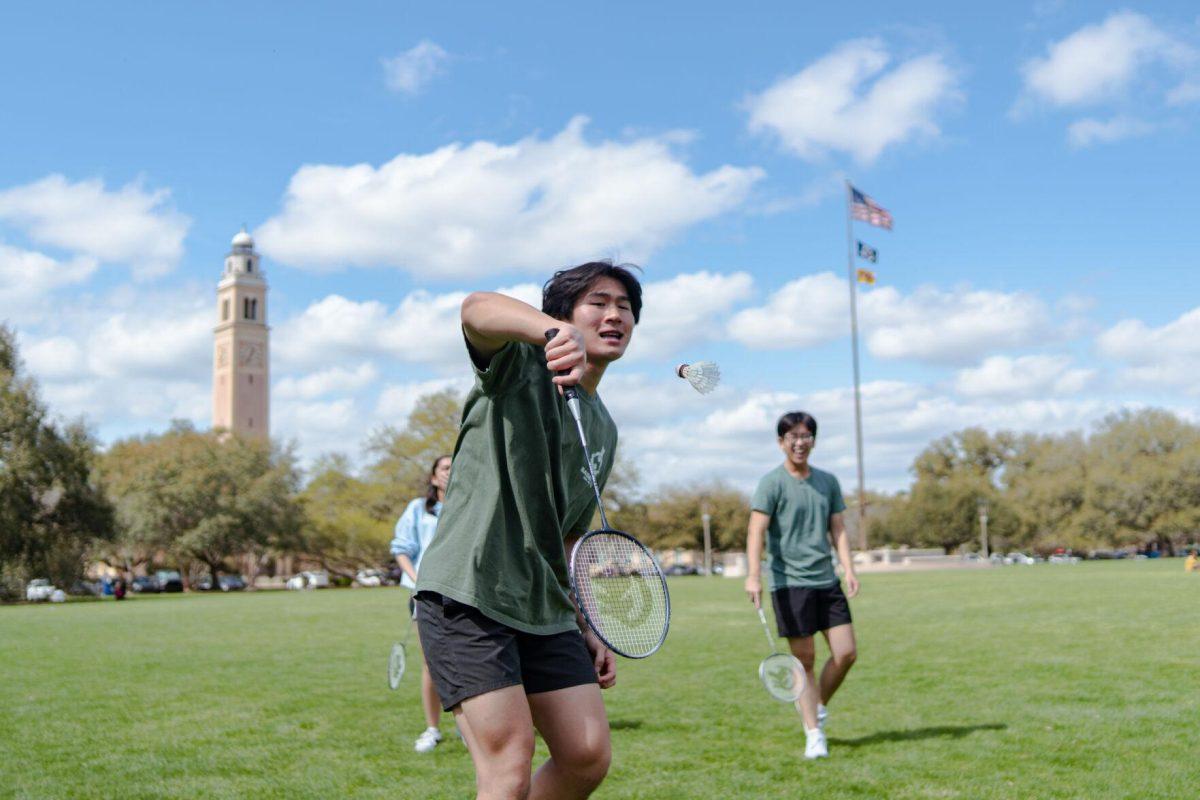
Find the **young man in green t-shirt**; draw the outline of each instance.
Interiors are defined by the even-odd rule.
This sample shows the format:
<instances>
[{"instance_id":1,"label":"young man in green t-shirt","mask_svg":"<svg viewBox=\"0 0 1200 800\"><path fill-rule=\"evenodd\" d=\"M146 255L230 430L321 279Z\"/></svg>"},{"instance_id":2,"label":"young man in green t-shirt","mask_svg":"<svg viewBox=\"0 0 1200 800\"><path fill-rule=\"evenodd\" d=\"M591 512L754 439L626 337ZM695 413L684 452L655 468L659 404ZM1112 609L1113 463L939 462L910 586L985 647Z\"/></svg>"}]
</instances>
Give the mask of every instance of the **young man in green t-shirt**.
<instances>
[{"instance_id":1,"label":"young man in green t-shirt","mask_svg":"<svg viewBox=\"0 0 1200 800\"><path fill-rule=\"evenodd\" d=\"M478 798L587 798L605 777L611 757L608 723L600 691L615 682L614 655L582 624L569 592L567 553L574 539L586 531L596 506L581 445L560 389L574 385L579 389L584 427L601 489L611 471L618 431L596 392L607 367L625 353L641 311L641 286L630 270L601 261L557 272L544 287L541 311L505 295L477 292L463 300L461 319L477 382L467 398L438 531L424 557L417 585L417 617L428 666L444 708L454 713L475 764ZM530 778L535 728L547 744L551 756ZM548 344L544 335L552 328L559 331Z\"/></svg>"},{"instance_id":2,"label":"young man in green t-shirt","mask_svg":"<svg viewBox=\"0 0 1200 800\"><path fill-rule=\"evenodd\" d=\"M785 413L777 423L778 443L785 457L784 462L761 479L752 500L747 543L748 573L744 587L756 608L762 604L761 559L765 540L771 577L772 599L779 635L787 638L791 650L805 668L807 687L797 703L806 729L805 758L828 757L828 748L824 734L826 707L856 659L856 645L847 595L854 597L859 589L843 517L845 505L837 478L807 462L816 440L817 422L810 414L801 411ZM832 654L820 673L819 683L814 673L815 648L813 636L818 632L823 633ZM833 548L842 564L848 592L844 593L833 567Z\"/></svg>"}]
</instances>

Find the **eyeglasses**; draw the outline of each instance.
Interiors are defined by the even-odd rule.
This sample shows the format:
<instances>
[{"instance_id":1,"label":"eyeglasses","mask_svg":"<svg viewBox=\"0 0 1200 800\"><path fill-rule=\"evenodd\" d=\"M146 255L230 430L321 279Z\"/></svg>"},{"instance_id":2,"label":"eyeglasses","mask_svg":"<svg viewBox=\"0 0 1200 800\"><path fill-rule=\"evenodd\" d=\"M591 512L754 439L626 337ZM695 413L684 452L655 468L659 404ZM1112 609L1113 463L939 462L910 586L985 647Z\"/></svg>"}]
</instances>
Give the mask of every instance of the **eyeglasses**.
<instances>
[{"instance_id":1,"label":"eyeglasses","mask_svg":"<svg viewBox=\"0 0 1200 800\"><path fill-rule=\"evenodd\" d=\"M790 445L797 443L810 444L815 441L815 437L811 433L799 434L788 433L783 438L784 443Z\"/></svg>"}]
</instances>

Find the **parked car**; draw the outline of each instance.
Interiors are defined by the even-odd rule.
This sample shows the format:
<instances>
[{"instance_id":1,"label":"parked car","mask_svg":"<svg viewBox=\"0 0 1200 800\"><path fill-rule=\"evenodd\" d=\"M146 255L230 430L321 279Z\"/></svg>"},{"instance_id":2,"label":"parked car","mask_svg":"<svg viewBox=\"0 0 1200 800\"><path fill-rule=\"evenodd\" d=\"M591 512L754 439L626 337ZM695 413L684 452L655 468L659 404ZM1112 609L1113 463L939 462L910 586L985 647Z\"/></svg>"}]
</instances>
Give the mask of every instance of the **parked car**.
<instances>
[{"instance_id":1,"label":"parked car","mask_svg":"<svg viewBox=\"0 0 1200 800\"><path fill-rule=\"evenodd\" d=\"M82 596L88 595L98 597L104 596L104 586L102 582L98 581L77 580L73 584L71 590L71 594Z\"/></svg>"},{"instance_id":2,"label":"parked car","mask_svg":"<svg viewBox=\"0 0 1200 800\"><path fill-rule=\"evenodd\" d=\"M1023 553L1017 552L1012 552L1004 557L1004 563L1011 565L1032 565L1036 563L1034 558Z\"/></svg>"},{"instance_id":3,"label":"parked car","mask_svg":"<svg viewBox=\"0 0 1200 800\"><path fill-rule=\"evenodd\" d=\"M247 584L244 578L240 575L223 575L219 576L219 584L221 591L227 592L232 591L243 591L247 588Z\"/></svg>"},{"instance_id":4,"label":"parked car","mask_svg":"<svg viewBox=\"0 0 1200 800\"><path fill-rule=\"evenodd\" d=\"M183 591L183 585L182 578L179 572L175 570L158 570L155 574L155 578L159 586L159 592L175 593Z\"/></svg>"},{"instance_id":5,"label":"parked car","mask_svg":"<svg viewBox=\"0 0 1200 800\"><path fill-rule=\"evenodd\" d=\"M297 574L288 579L285 585L287 589L295 590L323 588L328 588L330 584L328 573L323 570L318 571L305 571Z\"/></svg>"},{"instance_id":6,"label":"parked car","mask_svg":"<svg viewBox=\"0 0 1200 800\"><path fill-rule=\"evenodd\" d=\"M378 587L383 585L384 575L380 570L374 569L361 569L356 572L355 581L356 584L363 587Z\"/></svg>"},{"instance_id":7,"label":"parked car","mask_svg":"<svg viewBox=\"0 0 1200 800\"><path fill-rule=\"evenodd\" d=\"M130 590L135 593L160 593L162 590L157 580L154 576L135 576L130 585Z\"/></svg>"},{"instance_id":8,"label":"parked car","mask_svg":"<svg viewBox=\"0 0 1200 800\"><path fill-rule=\"evenodd\" d=\"M33 602L48 601L57 588L47 579L33 579L26 585L26 601Z\"/></svg>"},{"instance_id":9,"label":"parked car","mask_svg":"<svg viewBox=\"0 0 1200 800\"><path fill-rule=\"evenodd\" d=\"M684 564L673 564L663 570L664 574L669 576L692 575L699 574L696 567Z\"/></svg>"},{"instance_id":10,"label":"parked car","mask_svg":"<svg viewBox=\"0 0 1200 800\"><path fill-rule=\"evenodd\" d=\"M1055 564L1076 564L1080 562L1081 558L1077 556L1068 554L1051 554L1048 559L1048 563Z\"/></svg>"},{"instance_id":11,"label":"parked car","mask_svg":"<svg viewBox=\"0 0 1200 800\"><path fill-rule=\"evenodd\" d=\"M220 574L218 577L218 588L223 592L244 590L246 586L244 579L239 575L232 575ZM210 591L213 589L211 575L206 575L198 580L194 586L197 590L204 591Z\"/></svg>"}]
</instances>

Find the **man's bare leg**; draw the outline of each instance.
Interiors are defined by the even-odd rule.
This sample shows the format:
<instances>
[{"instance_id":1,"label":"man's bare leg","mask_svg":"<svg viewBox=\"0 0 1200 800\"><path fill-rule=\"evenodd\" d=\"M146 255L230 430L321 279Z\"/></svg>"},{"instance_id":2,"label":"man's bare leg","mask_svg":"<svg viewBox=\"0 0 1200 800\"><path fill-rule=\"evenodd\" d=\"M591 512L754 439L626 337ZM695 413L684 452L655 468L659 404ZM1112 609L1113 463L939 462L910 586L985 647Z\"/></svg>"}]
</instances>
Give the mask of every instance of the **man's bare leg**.
<instances>
[{"instance_id":1,"label":"man's bare leg","mask_svg":"<svg viewBox=\"0 0 1200 800\"><path fill-rule=\"evenodd\" d=\"M551 756L537 771L533 778L529 800L582 800L590 796L606 776L611 759L611 747L609 727L598 684L585 684L558 690L527 695L534 724L547 744Z\"/></svg>"},{"instance_id":2,"label":"man's bare leg","mask_svg":"<svg viewBox=\"0 0 1200 800\"><path fill-rule=\"evenodd\" d=\"M813 637L788 637L788 642L792 653L801 663L805 671L806 681L804 691L796 702L796 706L802 717L805 729L810 730L817 728L817 706L819 698L819 693L817 681L814 671L815 645Z\"/></svg>"},{"instance_id":3,"label":"man's bare leg","mask_svg":"<svg viewBox=\"0 0 1200 800\"><path fill-rule=\"evenodd\" d=\"M477 800L525 800L529 795L531 766L534 749L534 731L530 708L522 686L514 685L464 700L454 711L476 769Z\"/></svg>"},{"instance_id":4,"label":"man's bare leg","mask_svg":"<svg viewBox=\"0 0 1200 800\"><path fill-rule=\"evenodd\" d=\"M824 635L831 652L830 657L823 666L820 677L820 696L822 704L828 705L832 697L840 686L856 660L857 653L856 642L852 625L848 623L825 630Z\"/></svg>"}]
</instances>

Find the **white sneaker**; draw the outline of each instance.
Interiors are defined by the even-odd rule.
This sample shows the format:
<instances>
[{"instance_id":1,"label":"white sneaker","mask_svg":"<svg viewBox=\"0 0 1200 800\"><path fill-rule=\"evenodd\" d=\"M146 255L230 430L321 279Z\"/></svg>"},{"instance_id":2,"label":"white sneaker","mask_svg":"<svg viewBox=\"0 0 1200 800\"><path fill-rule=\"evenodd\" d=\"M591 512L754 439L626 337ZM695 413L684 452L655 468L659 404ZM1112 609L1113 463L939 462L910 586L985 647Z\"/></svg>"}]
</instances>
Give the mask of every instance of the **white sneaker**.
<instances>
[{"instance_id":1,"label":"white sneaker","mask_svg":"<svg viewBox=\"0 0 1200 800\"><path fill-rule=\"evenodd\" d=\"M439 729L435 727L430 727L423 731L416 740L414 746L415 753L427 753L433 750L442 740L442 736Z\"/></svg>"},{"instance_id":2,"label":"white sneaker","mask_svg":"<svg viewBox=\"0 0 1200 800\"><path fill-rule=\"evenodd\" d=\"M829 756L828 748L826 738L823 732L818 728L816 729L806 730L806 737L805 758L810 759L825 758Z\"/></svg>"},{"instance_id":3,"label":"white sneaker","mask_svg":"<svg viewBox=\"0 0 1200 800\"><path fill-rule=\"evenodd\" d=\"M822 731L824 731L826 726L826 721L829 715L827 707L823 704L818 704L817 709L817 718L818 728Z\"/></svg>"}]
</instances>

